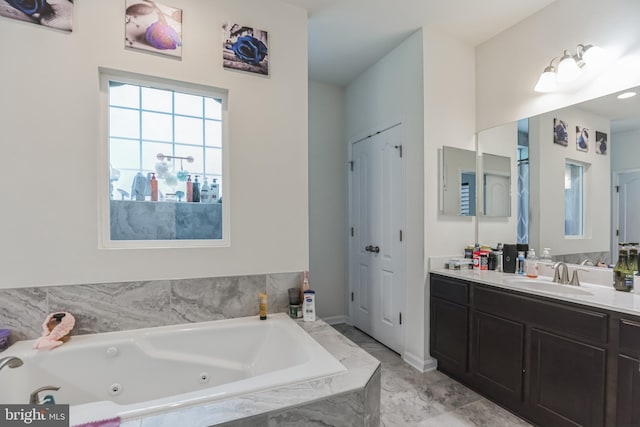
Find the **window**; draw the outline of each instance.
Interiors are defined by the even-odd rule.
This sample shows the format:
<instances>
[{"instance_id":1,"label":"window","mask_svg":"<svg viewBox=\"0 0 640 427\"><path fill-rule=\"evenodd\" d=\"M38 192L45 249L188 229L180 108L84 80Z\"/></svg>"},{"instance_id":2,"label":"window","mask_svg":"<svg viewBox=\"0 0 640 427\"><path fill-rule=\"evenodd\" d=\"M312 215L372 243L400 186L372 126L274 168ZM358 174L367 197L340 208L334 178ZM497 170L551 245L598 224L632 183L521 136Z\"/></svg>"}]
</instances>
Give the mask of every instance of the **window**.
<instances>
[{"instance_id":1,"label":"window","mask_svg":"<svg viewBox=\"0 0 640 427\"><path fill-rule=\"evenodd\" d=\"M565 166L565 236L584 236L584 180L585 166L576 162L566 161Z\"/></svg>"},{"instance_id":2,"label":"window","mask_svg":"<svg viewBox=\"0 0 640 427\"><path fill-rule=\"evenodd\" d=\"M108 138L109 202L108 241L146 240L221 240L223 236L223 218L224 183L224 125L226 94L211 88L194 87L156 79L148 80L118 76L103 75L103 84L106 94L108 113L107 134Z\"/></svg>"}]
</instances>

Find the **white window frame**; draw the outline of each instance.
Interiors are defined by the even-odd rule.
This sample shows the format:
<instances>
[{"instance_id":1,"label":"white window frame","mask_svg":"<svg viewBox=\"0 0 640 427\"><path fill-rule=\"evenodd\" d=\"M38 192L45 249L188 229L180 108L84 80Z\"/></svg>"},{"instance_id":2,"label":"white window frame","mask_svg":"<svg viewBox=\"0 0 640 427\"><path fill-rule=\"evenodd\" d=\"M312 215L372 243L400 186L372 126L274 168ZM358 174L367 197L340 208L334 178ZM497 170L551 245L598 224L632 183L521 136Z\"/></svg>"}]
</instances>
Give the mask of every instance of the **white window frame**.
<instances>
[{"instance_id":1,"label":"white window frame","mask_svg":"<svg viewBox=\"0 0 640 427\"><path fill-rule=\"evenodd\" d=\"M231 247L231 214L230 171L228 123L228 90L214 87L116 70L99 67L100 89L100 119L99 146L97 163L98 177L98 186L97 191L99 211L99 249L151 249L174 248L227 247ZM116 80L120 82L160 89L177 91L188 94L218 98L222 100L221 120L222 138L221 145L222 159L221 192L223 196L222 211L222 239L186 239L164 240L111 240L110 233L110 205L109 184L110 172L109 149L109 80Z\"/></svg>"},{"instance_id":2,"label":"white window frame","mask_svg":"<svg viewBox=\"0 0 640 427\"><path fill-rule=\"evenodd\" d=\"M587 207L588 197L587 198L588 190L588 179L590 168L590 164L566 158L565 161L565 174L566 172L566 167L570 165L573 166L580 167L582 172L581 177L581 215L582 233L575 235L567 235L565 230L564 238L568 240L585 239L589 238L590 233L589 233L588 211ZM564 218L566 222L566 205L564 211ZM565 202L566 204L566 197Z\"/></svg>"}]
</instances>

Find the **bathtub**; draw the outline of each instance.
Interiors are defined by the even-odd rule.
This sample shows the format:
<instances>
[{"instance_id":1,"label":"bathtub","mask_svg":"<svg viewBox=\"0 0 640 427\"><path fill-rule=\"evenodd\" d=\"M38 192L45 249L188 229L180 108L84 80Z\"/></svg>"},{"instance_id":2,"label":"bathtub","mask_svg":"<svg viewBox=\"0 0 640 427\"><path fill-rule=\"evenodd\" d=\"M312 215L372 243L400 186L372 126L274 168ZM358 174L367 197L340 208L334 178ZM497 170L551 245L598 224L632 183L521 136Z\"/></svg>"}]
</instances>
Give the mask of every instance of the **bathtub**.
<instances>
[{"instance_id":1,"label":"bathtub","mask_svg":"<svg viewBox=\"0 0 640 427\"><path fill-rule=\"evenodd\" d=\"M2 353L2 357L11 355L19 357L24 361L23 366L12 369L5 367L0 373L0 403L27 403L31 392L40 387L48 385L61 386L59 391L41 393L54 395L56 403L70 403L71 425L118 416L125 420L159 413L301 382L346 372L345 367L291 319L285 314L275 314L264 321L251 317L88 335L74 336L62 346L50 351L32 350L34 341L18 342Z\"/></svg>"}]
</instances>

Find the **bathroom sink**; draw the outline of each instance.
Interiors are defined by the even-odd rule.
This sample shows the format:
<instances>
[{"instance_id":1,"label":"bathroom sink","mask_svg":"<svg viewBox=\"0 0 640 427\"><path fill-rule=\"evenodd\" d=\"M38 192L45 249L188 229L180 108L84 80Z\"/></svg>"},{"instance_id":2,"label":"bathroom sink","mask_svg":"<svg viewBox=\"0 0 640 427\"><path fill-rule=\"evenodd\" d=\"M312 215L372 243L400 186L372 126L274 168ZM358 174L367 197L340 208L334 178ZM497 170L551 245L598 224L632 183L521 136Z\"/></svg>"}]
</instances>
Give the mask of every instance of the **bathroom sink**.
<instances>
[{"instance_id":1,"label":"bathroom sink","mask_svg":"<svg viewBox=\"0 0 640 427\"><path fill-rule=\"evenodd\" d=\"M526 288L533 289L544 292L550 292L559 294L576 295L594 295L590 292L577 286L559 284L547 279L537 278L515 278L507 280L509 284L526 287Z\"/></svg>"}]
</instances>

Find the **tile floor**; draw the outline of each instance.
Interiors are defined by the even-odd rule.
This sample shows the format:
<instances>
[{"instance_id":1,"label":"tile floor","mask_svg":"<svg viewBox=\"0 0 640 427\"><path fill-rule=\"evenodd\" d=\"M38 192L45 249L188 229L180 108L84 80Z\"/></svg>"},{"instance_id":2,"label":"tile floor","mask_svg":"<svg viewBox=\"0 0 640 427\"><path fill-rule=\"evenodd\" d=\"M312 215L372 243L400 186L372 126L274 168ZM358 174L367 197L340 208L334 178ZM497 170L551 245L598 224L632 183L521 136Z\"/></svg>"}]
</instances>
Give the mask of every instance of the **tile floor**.
<instances>
[{"instance_id":1,"label":"tile floor","mask_svg":"<svg viewBox=\"0 0 640 427\"><path fill-rule=\"evenodd\" d=\"M529 427L531 425L447 376L438 371L420 373L400 359L399 355L355 328L345 324L340 324L333 327L382 362L381 425L385 427L402 427L407 426L430 427Z\"/></svg>"}]
</instances>

